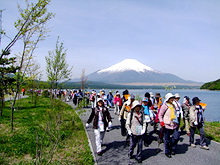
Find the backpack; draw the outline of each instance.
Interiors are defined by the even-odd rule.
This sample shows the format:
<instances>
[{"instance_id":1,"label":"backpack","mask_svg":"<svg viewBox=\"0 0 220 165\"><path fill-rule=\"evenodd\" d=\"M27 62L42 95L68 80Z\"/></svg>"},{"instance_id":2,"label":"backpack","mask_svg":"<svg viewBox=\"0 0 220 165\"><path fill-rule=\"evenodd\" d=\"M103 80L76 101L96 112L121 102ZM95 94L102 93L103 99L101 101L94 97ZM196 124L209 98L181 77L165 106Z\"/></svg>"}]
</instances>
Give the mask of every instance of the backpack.
<instances>
[{"instance_id":1,"label":"backpack","mask_svg":"<svg viewBox=\"0 0 220 165\"><path fill-rule=\"evenodd\" d=\"M159 121L158 114L159 116L160 109L159 109L157 114L156 115L155 119L155 123L159 123ZM163 116L164 116L168 108L168 106L166 104L167 107L165 111Z\"/></svg>"},{"instance_id":2,"label":"backpack","mask_svg":"<svg viewBox=\"0 0 220 165\"><path fill-rule=\"evenodd\" d=\"M142 121L140 121L138 120L141 125L143 126L144 116L144 115L143 111L140 111L140 112L142 115ZM133 117L133 111L132 110L128 113L131 113L130 120L130 125Z\"/></svg>"}]
</instances>

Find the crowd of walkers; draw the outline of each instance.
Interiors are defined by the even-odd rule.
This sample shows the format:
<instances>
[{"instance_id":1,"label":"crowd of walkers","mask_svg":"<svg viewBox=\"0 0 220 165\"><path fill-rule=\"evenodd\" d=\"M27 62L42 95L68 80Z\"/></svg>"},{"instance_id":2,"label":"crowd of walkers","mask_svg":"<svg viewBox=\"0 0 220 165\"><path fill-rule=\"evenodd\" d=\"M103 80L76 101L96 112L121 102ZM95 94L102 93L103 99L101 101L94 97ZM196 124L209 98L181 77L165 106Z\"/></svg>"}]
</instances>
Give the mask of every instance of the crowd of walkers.
<instances>
[{"instance_id":1,"label":"crowd of walkers","mask_svg":"<svg viewBox=\"0 0 220 165\"><path fill-rule=\"evenodd\" d=\"M175 153L179 138L180 133L185 129L187 134L189 137L189 145L194 148L196 147L194 140L194 135L197 128L200 133L200 148L207 150L210 148L206 145L205 139L204 122L204 111L206 107L206 104L200 102L201 100L197 97L192 98L192 105L188 96L184 96L183 103L179 103L180 96L177 92L174 96L172 93L167 93L163 99L159 93L146 92L144 96L141 100L136 99L134 94L129 94L129 90L126 90L121 93L117 90L114 96L112 92L107 93L103 90L100 90L98 94L94 89L91 93L87 92L82 93L82 90L74 91L67 93L68 100L73 100L73 103L76 105L85 98L86 102L91 102L92 110L86 125L87 128L93 120L93 125L97 155L102 156L102 145L105 133L107 131L112 127L112 118L109 112L109 108L114 108L114 113L118 118L121 124L121 135L126 137L125 140L129 148L128 158L132 159L135 158L140 164L142 161L142 149L143 143L147 148L149 145L149 137L150 135L147 129L149 125L153 125L153 132L157 134L158 138L158 143L164 142L164 152L166 157L171 158ZM137 145L137 153L134 157L134 149ZM183 121L182 127L179 127L181 121Z\"/></svg>"}]
</instances>

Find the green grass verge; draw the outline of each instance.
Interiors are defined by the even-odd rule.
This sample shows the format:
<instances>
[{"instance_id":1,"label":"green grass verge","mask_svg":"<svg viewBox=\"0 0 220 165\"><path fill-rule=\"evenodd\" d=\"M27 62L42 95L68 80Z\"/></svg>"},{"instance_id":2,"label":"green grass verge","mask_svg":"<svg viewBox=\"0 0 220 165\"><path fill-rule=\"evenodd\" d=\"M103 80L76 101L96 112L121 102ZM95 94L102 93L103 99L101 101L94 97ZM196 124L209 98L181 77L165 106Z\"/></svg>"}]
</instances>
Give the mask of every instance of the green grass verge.
<instances>
[{"instance_id":1,"label":"green grass verge","mask_svg":"<svg viewBox=\"0 0 220 165\"><path fill-rule=\"evenodd\" d=\"M18 101L19 106L20 104L19 110L14 111L14 130L15 131L11 132L10 119L11 114L10 103L11 102L7 101L3 112L3 116L0 119L0 164L33 164L36 156L36 130L38 135L41 140L45 132L42 128L45 128L48 121L48 111L50 111L50 99L46 98L39 98L36 108L31 102L31 98L26 98ZM61 134L61 138L60 142L55 151L53 158L52 164L94 164L94 162L88 143L86 134L84 128L83 124L78 116L72 108L72 107L66 104L61 101L57 100L59 104L64 110L62 116L63 125L62 125L60 133ZM44 146L43 151L48 151L50 146L49 143L49 136L45 136Z\"/></svg>"},{"instance_id":2,"label":"green grass verge","mask_svg":"<svg viewBox=\"0 0 220 165\"><path fill-rule=\"evenodd\" d=\"M215 122L205 122L205 127L204 125L205 133L205 137L208 139L213 140L217 142L220 142L220 123L217 121L213 121ZM181 118L181 122L180 127L183 125L183 121ZM196 128L196 132L194 133L199 134L199 132Z\"/></svg>"},{"instance_id":3,"label":"green grass verge","mask_svg":"<svg viewBox=\"0 0 220 165\"><path fill-rule=\"evenodd\" d=\"M220 123L215 121L216 122L205 122L205 126L204 126L206 139L207 138L211 140L213 140L217 142L220 142Z\"/></svg>"}]
</instances>

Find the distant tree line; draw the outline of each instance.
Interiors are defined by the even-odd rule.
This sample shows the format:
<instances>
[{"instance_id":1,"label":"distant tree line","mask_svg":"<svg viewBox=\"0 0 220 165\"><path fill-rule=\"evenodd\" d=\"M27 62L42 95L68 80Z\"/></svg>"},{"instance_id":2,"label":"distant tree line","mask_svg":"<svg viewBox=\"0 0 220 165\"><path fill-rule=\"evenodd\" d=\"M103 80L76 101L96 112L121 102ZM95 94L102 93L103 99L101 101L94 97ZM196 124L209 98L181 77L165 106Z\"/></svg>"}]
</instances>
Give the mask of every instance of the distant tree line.
<instances>
[{"instance_id":1,"label":"distant tree line","mask_svg":"<svg viewBox=\"0 0 220 165\"><path fill-rule=\"evenodd\" d=\"M215 90L220 90L220 79L218 79L218 80L210 82L208 82L204 84L199 88L201 89Z\"/></svg>"}]
</instances>

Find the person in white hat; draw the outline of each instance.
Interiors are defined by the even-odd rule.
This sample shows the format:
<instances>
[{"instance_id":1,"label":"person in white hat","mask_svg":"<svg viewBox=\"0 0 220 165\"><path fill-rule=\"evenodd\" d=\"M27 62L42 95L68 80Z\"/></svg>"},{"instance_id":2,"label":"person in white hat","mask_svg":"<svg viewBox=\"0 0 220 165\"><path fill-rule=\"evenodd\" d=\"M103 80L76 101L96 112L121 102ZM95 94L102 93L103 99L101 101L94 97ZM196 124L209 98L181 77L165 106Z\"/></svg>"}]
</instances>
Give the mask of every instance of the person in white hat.
<instances>
[{"instance_id":1,"label":"person in white hat","mask_svg":"<svg viewBox=\"0 0 220 165\"><path fill-rule=\"evenodd\" d=\"M96 91L93 90L90 96L90 101L92 105L92 108L95 108L96 98Z\"/></svg>"},{"instance_id":2,"label":"person in white hat","mask_svg":"<svg viewBox=\"0 0 220 165\"><path fill-rule=\"evenodd\" d=\"M158 117L159 117L161 128L162 126L162 130L164 130L164 139L165 155L169 158L173 157L170 154L175 155L175 152L179 138L178 125L178 120L176 114L175 106L173 104L175 97L172 93L167 93L165 96L165 101L160 110L159 113ZM171 136L172 134L172 138Z\"/></svg>"},{"instance_id":3,"label":"person in white hat","mask_svg":"<svg viewBox=\"0 0 220 165\"><path fill-rule=\"evenodd\" d=\"M114 98L113 102L115 106L115 107L114 111L115 115L119 115L121 108L122 104L122 100L119 92L116 92L116 96Z\"/></svg>"},{"instance_id":4,"label":"person in white hat","mask_svg":"<svg viewBox=\"0 0 220 165\"><path fill-rule=\"evenodd\" d=\"M108 127L112 127L112 123L111 116L107 107L104 106L104 102L102 98L98 98L97 101L97 106L94 108L92 108L92 111L88 120L86 124L86 128L90 127L89 126L89 123L91 123L94 117L93 126L95 135L95 139L97 151L97 155L101 156L102 154L101 146L104 138L105 132L107 128Z\"/></svg>"},{"instance_id":5,"label":"person in white hat","mask_svg":"<svg viewBox=\"0 0 220 165\"><path fill-rule=\"evenodd\" d=\"M146 129L146 122L145 117L143 111L141 111L142 106L141 105L139 102L140 101L135 100L132 105L132 109L131 110L128 114L126 122L126 128L128 132L128 133L131 137L130 138L129 156L129 158L133 158L133 153L134 149L138 143L137 153L135 158L140 164L142 161L142 150L143 134L145 133Z\"/></svg>"},{"instance_id":6,"label":"person in white hat","mask_svg":"<svg viewBox=\"0 0 220 165\"><path fill-rule=\"evenodd\" d=\"M189 125L190 121L190 108L192 105L190 101L190 98L187 96L185 96L183 100L182 108L183 114L183 121L184 123L182 127L180 129L182 133L185 127L186 131L186 132L188 136L190 136L190 132L189 127L190 129L190 123Z\"/></svg>"},{"instance_id":7,"label":"person in white hat","mask_svg":"<svg viewBox=\"0 0 220 165\"><path fill-rule=\"evenodd\" d=\"M126 142L129 147L130 141L130 135L128 134L127 133L125 126L128 114L130 112L133 105L133 103L135 100L135 95L131 94L130 96L129 94L128 100L125 102L124 102L122 107L120 111L119 118L120 123L121 121L121 134L122 136L126 136Z\"/></svg>"},{"instance_id":8,"label":"person in white hat","mask_svg":"<svg viewBox=\"0 0 220 165\"><path fill-rule=\"evenodd\" d=\"M173 102L174 106L175 106L177 118L179 122L179 126L180 125L181 117L183 118L183 116L182 107L180 103L179 104L180 97L179 93L175 93L174 96L175 94L175 98Z\"/></svg>"}]
</instances>

